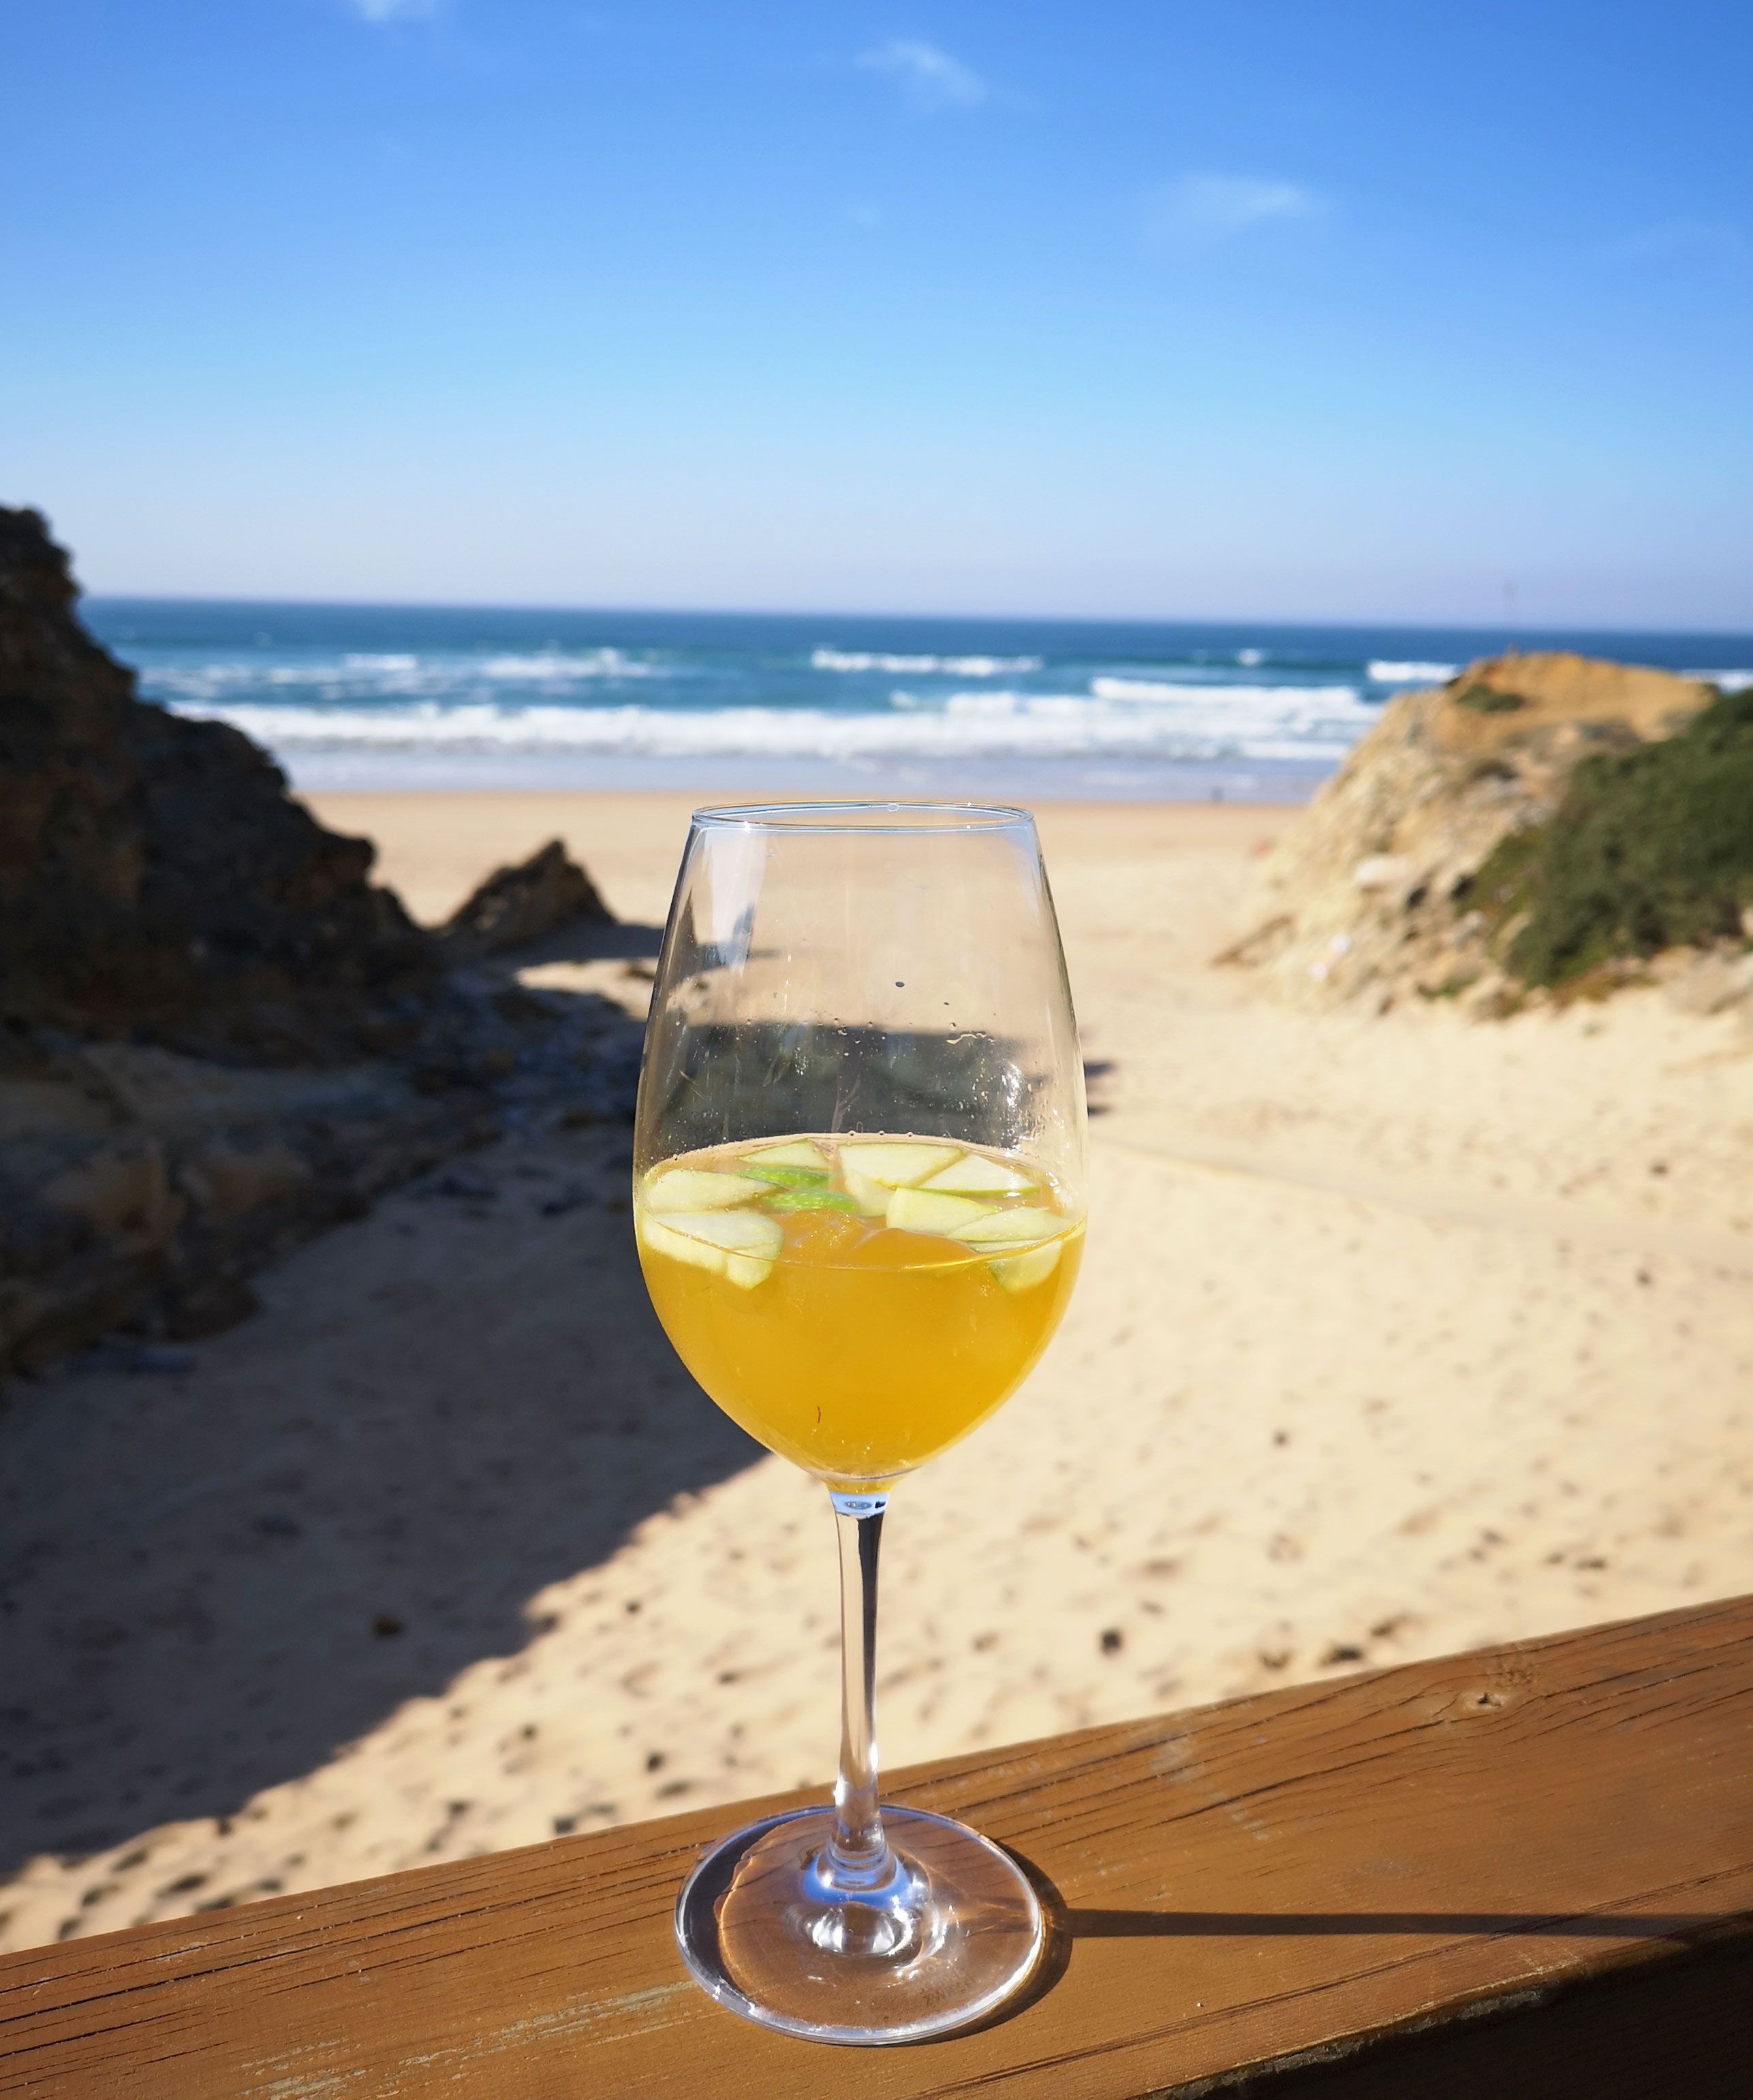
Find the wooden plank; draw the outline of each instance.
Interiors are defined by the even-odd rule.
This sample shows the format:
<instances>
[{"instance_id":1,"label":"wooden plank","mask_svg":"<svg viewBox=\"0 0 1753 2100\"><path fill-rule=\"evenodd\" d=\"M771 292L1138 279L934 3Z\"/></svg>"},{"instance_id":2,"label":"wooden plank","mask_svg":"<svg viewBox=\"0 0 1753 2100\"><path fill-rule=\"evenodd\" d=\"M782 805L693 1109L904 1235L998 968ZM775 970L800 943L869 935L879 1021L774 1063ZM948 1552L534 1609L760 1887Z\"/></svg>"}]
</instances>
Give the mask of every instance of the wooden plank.
<instances>
[{"instance_id":1,"label":"wooden plank","mask_svg":"<svg viewBox=\"0 0 1753 2100\"><path fill-rule=\"evenodd\" d=\"M580 2094L806 2096L1006 2096L1006 2100L1119 2100L1225 2089L1349 2096L1495 2094L1740 2093L1748 2087L1741 2035L1753 1940L1753 1599L1744 1599L1070 1736L896 1776L895 1796L966 1817L1013 1846L1036 1872L1056 1921L1050 1961L1030 2002L985 2032L917 2049L836 2053L762 2034L713 2007L682 1975L669 1935L674 1890L699 1849L750 1811L716 1810L15 1955L0 1961L0 2093L113 2100L577 2100Z\"/></svg>"}]
</instances>

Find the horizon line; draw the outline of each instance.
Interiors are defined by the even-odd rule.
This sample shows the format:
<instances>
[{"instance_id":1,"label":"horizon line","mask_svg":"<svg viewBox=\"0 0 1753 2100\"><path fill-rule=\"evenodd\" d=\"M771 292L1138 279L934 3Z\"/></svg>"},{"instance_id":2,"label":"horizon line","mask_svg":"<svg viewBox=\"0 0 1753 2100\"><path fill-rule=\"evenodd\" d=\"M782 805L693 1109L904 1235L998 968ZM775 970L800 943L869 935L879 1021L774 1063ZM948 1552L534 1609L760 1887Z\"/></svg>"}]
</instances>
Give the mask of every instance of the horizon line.
<instances>
[{"instance_id":1,"label":"horizon line","mask_svg":"<svg viewBox=\"0 0 1753 2100\"><path fill-rule=\"evenodd\" d=\"M1024 626L1244 627L1291 629L1446 632L1459 635L1615 635L1753 640L1753 628L1518 621L1486 624L1454 620L1322 616L1298 619L1279 615L1058 614L731 607L509 600L320 597L82 589L77 602L350 611L547 613L567 615L642 616L764 620L974 623Z\"/></svg>"}]
</instances>

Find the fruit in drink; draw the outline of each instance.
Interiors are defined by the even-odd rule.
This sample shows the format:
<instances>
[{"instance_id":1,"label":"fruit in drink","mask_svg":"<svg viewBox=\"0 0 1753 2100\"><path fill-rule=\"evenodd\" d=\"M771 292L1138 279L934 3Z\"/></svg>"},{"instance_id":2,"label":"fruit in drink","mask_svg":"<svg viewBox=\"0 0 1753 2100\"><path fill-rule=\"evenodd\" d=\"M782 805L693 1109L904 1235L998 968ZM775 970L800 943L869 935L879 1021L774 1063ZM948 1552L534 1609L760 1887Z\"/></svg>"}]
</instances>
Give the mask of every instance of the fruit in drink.
<instances>
[{"instance_id":1,"label":"fruit in drink","mask_svg":"<svg viewBox=\"0 0 1753 2100\"><path fill-rule=\"evenodd\" d=\"M696 1171L684 1167L671 1169L653 1177L645 1196L648 1209L660 1212L676 1212L724 1208L752 1202L766 1193L768 1184L763 1180L731 1174Z\"/></svg>"},{"instance_id":2,"label":"fruit in drink","mask_svg":"<svg viewBox=\"0 0 1753 2100\"><path fill-rule=\"evenodd\" d=\"M1044 1171L1026 1161L930 1139L815 1137L720 1148L664 1163L642 1178L634 1194L641 1260L654 1304L679 1354L714 1401L760 1440L834 1485L872 1486L917 1466L971 1428L1014 1389L1050 1338L1071 1294L1081 1250L1082 1221Z\"/></svg>"}]
</instances>

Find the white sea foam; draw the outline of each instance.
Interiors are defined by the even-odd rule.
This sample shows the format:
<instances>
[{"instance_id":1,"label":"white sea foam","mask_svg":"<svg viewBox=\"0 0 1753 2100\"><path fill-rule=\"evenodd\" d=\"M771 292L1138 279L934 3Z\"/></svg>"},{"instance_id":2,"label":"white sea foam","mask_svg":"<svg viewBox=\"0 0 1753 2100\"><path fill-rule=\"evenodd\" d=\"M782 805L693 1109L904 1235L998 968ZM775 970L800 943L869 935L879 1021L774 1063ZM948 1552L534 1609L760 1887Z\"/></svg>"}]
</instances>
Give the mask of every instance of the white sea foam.
<instances>
[{"instance_id":1,"label":"white sea foam","mask_svg":"<svg viewBox=\"0 0 1753 2100\"><path fill-rule=\"evenodd\" d=\"M656 758L753 757L796 759L1073 757L1114 752L1168 761L1249 758L1331 761L1358 734L1358 711L1350 689L1228 689L1189 688L1189 704L1174 708L1106 704L1083 695L983 690L953 693L943 704L854 712L754 706L674 710L631 704L605 707L420 703L367 708L182 704L177 712L227 721L276 752L291 756L329 749L563 752Z\"/></svg>"},{"instance_id":2,"label":"white sea foam","mask_svg":"<svg viewBox=\"0 0 1753 2100\"><path fill-rule=\"evenodd\" d=\"M1697 669L1680 673L1681 677L1713 684L1726 693L1739 692L1753 686L1753 669Z\"/></svg>"},{"instance_id":3,"label":"white sea foam","mask_svg":"<svg viewBox=\"0 0 1753 2100\"><path fill-rule=\"evenodd\" d=\"M1138 679L1103 675L1091 678L1088 692L1097 700L1134 704L1163 704L1209 708L1217 704L1226 708L1302 711L1310 708L1362 717L1372 717L1375 710L1367 706L1356 687L1347 685L1318 686L1270 686Z\"/></svg>"},{"instance_id":4,"label":"white sea foam","mask_svg":"<svg viewBox=\"0 0 1753 2100\"><path fill-rule=\"evenodd\" d=\"M340 656L271 662L219 660L192 665L172 664L153 668L149 690L173 705L209 705L267 688L306 692L317 703L428 698L441 702L462 702L503 686L535 688L556 697L573 685L679 676L675 666L631 657L613 646L582 651L547 650L484 655L469 652L422 654L355 652Z\"/></svg>"},{"instance_id":5,"label":"white sea foam","mask_svg":"<svg viewBox=\"0 0 1753 2100\"><path fill-rule=\"evenodd\" d=\"M1404 661L1379 660L1369 661L1367 667L1369 679L1376 683L1399 686L1422 686L1442 683L1455 676L1459 667L1453 664L1415 660Z\"/></svg>"},{"instance_id":6,"label":"white sea foam","mask_svg":"<svg viewBox=\"0 0 1753 2100\"><path fill-rule=\"evenodd\" d=\"M647 677L659 667L628 656L612 646L579 652L550 650L525 655L503 655L489 658L479 666L479 674L497 682L556 681L576 678Z\"/></svg>"},{"instance_id":7,"label":"white sea foam","mask_svg":"<svg viewBox=\"0 0 1753 2100\"><path fill-rule=\"evenodd\" d=\"M1041 668L1041 658L1031 656L1000 657L982 655L943 656L931 655L908 655L840 651L820 646L811 652L811 668L832 672L926 675L936 673L956 677L987 677L1027 673Z\"/></svg>"}]
</instances>

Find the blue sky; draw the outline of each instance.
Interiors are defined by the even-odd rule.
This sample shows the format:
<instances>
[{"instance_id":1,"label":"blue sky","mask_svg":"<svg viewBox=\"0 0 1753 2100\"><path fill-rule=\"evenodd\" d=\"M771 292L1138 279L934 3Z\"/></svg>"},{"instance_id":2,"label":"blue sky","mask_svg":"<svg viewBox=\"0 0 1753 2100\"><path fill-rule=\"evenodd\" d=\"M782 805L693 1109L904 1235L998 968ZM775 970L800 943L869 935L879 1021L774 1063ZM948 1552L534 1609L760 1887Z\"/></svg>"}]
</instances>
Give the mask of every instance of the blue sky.
<instances>
[{"instance_id":1,"label":"blue sky","mask_svg":"<svg viewBox=\"0 0 1753 2100\"><path fill-rule=\"evenodd\" d=\"M0 11L0 498L46 508L97 590L489 602L1472 621L1565 624L1753 626L1753 11L1743 3L1552 4L1552 0L1083 0L1083 5L563 4L563 0L16 0Z\"/></svg>"}]
</instances>

